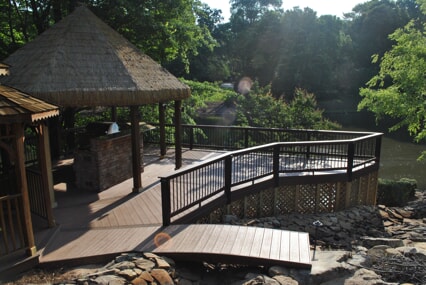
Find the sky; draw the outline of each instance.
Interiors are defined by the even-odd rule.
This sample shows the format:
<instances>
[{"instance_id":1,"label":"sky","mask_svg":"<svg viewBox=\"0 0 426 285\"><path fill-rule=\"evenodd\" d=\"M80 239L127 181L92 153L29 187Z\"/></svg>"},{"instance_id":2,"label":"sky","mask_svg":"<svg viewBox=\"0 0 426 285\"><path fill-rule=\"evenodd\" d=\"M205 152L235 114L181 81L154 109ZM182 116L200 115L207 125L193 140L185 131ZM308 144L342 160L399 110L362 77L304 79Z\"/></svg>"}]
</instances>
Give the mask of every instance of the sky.
<instances>
[{"instance_id":1,"label":"sky","mask_svg":"<svg viewBox=\"0 0 426 285\"><path fill-rule=\"evenodd\" d=\"M344 13L350 12L357 4L366 2L369 0L283 0L283 6L284 10L289 10L296 6L302 9L306 7L309 7L315 11L316 11L318 16L329 14L337 16L342 17ZM229 0L202 0L202 2L206 3L212 8L221 9L226 22L229 18L230 14L230 9Z\"/></svg>"}]
</instances>

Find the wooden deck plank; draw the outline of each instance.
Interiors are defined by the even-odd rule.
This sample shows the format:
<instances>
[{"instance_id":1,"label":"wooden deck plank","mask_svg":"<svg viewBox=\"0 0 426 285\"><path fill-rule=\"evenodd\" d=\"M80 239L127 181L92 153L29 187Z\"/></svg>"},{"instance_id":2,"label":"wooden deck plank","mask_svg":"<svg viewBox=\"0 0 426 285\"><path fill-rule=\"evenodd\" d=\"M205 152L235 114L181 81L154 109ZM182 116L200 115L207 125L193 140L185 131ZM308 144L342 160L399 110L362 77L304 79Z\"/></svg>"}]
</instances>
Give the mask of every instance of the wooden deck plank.
<instances>
[{"instance_id":1,"label":"wooden deck plank","mask_svg":"<svg viewBox=\"0 0 426 285\"><path fill-rule=\"evenodd\" d=\"M198 233L194 232L194 229L189 229L188 231L188 226L184 227L179 233L175 235L171 235L172 239L173 248L175 248L177 253L178 252L184 252L188 251L188 246L196 244L199 240L200 238Z\"/></svg>"},{"instance_id":2,"label":"wooden deck plank","mask_svg":"<svg viewBox=\"0 0 426 285\"><path fill-rule=\"evenodd\" d=\"M270 257L271 244L273 235L273 230L267 230L265 229L262 242L261 248L260 252L259 257L267 259L271 258Z\"/></svg>"},{"instance_id":3,"label":"wooden deck plank","mask_svg":"<svg viewBox=\"0 0 426 285\"><path fill-rule=\"evenodd\" d=\"M300 257L300 261L309 260L310 260L311 256L310 255L310 249L309 234L307 233L303 233L299 232L299 241Z\"/></svg>"},{"instance_id":4,"label":"wooden deck plank","mask_svg":"<svg viewBox=\"0 0 426 285\"><path fill-rule=\"evenodd\" d=\"M289 260L293 262L298 262L300 261L299 242L299 236L298 232L290 232L290 253Z\"/></svg>"},{"instance_id":5,"label":"wooden deck plank","mask_svg":"<svg viewBox=\"0 0 426 285\"><path fill-rule=\"evenodd\" d=\"M241 226L238 228L238 232L233 246L229 253L234 255L238 255L242 252L243 248L243 243L244 241L247 237L247 232L248 228L249 227Z\"/></svg>"},{"instance_id":6,"label":"wooden deck plank","mask_svg":"<svg viewBox=\"0 0 426 285\"><path fill-rule=\"evenodd\" d=\"M228 227L225 229L229 231L227 240L225 241L221 250L220 253L229 253L232 248L234 242L238 233L238 227Z\"/></svg>"},{"instance_id":7,"label":"wooden deck plank","mask_svg":"<svg viewBox=\"0 0 426 285\"><path fill-rule=\"evenodd\" d=\"M213 253L218 253L222 252L222 249L228 238L230 231L228 230L224 230L227 228L223 227L222 226L222 231L219 235L211 249Z\"/></svg>"},{"instance_id":8,"label":"wooden deck plank","mask_svg":"<svg viewBox=\"0 0 426 285\"><path fill-rule=\"evenodd\" d=\"M260 255L262 243L263 239L264 229L260 228L256 228L256 229L253 241L253 245L251 248L249 256L251 256L256 257Z\"/></svg>"},{"instance_id":9,"label":"wooden deck plank","mask_svg":"<svg viewBox=\"0 0 426 285\"><path fill-rule=\"evenodd\" d=\"M290 260L290 232L288 231L281 231L281 236L280 255L280 259L283 260Z\"/></svg>"},{"instance_id":10,"label":"wooden deck plank","mask_svg":"<svg viewBox=\"0 0 426 285\"><path fill-rule=\"evenodd\" d=\"M205 225L207 226L203 228L205 229L199 228L199 230L202 230L201 237L200 237L198 242L194 245L188 245L187 251L190 252L190 251L197 252L204 252L206 249L206 244L208 244L208 240L212 237L215 226L216 225Z\"/></svg>"},{"instance_id":11,"label":"wooden deck plank","mask_svg":"<svg viewBox=\"0 0 426 285\"><path fill-rule=\"evenodd\" d=\"M270 251L269 258L273 260L278 260L280 256L281 239L281 235L282 231L278 230L273 230L272 235L273 233L272 238L270 246Z\"/></svg>"},{"instance_id":12,"label":"wooden deck plank","mask_svg":"<svg viewBox=\"0 0 426 285\"><path fill-rule=\"evenodd\" d=\"M247 231L246 236L243 241L242 243L242 247L241 254L246 255L250 255L251 250L253 246L256 229L255 227L247 227Z\"/></svg>"}]
</instances>

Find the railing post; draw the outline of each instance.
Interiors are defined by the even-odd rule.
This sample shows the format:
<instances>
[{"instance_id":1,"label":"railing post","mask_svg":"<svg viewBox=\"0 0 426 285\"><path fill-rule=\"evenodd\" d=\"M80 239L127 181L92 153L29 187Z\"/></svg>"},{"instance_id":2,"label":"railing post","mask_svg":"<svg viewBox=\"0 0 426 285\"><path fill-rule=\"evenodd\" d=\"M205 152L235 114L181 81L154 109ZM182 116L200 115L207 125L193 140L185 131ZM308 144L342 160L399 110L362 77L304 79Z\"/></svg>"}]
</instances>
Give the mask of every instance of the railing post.
<instances>
[{"instance_id":1,"label":"railing post","mask_svg":"<svg viewBox=\"0 0 426 285\"><path fill-rule=\"evenodd\" d=\"M194 126L189 126L189 149L191 150L193 149L194 141Z\"/></svg>"},{"instance_id":2,"label":"railing post","mask_svg":"<svg viewBox=\"0 0 426 285\"><path fill-rule=\"evenodd\" d=\"M225 158L224 176L225 180L225 193L227 204L230 204L231 202L231 195L232 175L232 155L230 155Z\"/></svg>"},{"instance_id":3,"label":"railing post","mask_svg":"<svg viewBox=\"0 0 426 285\"><path fill-rule=\"evenodd\" d=\"M245 128L244 131L244 140L245 148L248 148L249 146L249 139L248 132L248 128Z\"/></svg>"},{"instance_id":4,"label":"railing post","mask_svg":"<svg viewBox=\"0 0 426 285\"><path fill-rule=\"evenodd\" d=\"M375 161L378 166L380 162L381 150L382 135L380 135L376 137L375 152L375 160L377 161Z\"/></svg>"},{"instance_id":5,"label":"railing post","mask_svg":"<svg viewBox=\"0 0 426 285\"><path fill-rule=\"evenodd\" d=\"M170 179L165 178L161 178L161 192L162 206L163 226L167 226L170 225L171 221L171 204L170 183Z\"/></svg>"},{"instance_id":6,"label":"railing post","mask_svg":"<svg viewBox=\"0 0 426 285\"><path fill-rule=\"evenodd\" d=\"M281 145L277 144L274 146L273 153L273 173L275 186L278 187L279 185L279 172L280 146Z\"/></svg>"},{"instance_id":7,"label":"railing post","mask_svg":"<svg viewBox=\"0 0 426 285\"><path fill-rule=\"evenodd\" d=\"M352 176L354 160L355 146L354 142L349 142L348 146L347 161L347 178L349 182L352 181Z\"/></svg>"},{"instance_id":8,"label":"railing post","mask_svg":"<svg viewBox=\"0 0 426 285\"><path fill-rule=\"evenodd\" d=\"M306 158L308 162L310 158L310 144L307 145L306 154ZM311 141L311 133L309 132L307 132L307 141L311 142L309 141Z\"/></svg>"}]
</instances>

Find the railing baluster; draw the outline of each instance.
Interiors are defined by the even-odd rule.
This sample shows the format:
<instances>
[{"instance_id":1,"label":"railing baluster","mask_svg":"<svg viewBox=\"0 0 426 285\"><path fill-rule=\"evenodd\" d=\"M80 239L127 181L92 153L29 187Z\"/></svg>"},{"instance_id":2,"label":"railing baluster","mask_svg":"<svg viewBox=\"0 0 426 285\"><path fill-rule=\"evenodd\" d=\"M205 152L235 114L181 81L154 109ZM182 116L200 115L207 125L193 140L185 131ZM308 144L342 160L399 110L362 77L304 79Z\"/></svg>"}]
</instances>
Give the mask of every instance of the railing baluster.
<instances>
[{"instance_id":1,"label":"railing baluster","mask_svg":"<svg viewBox=\"0 0 426 285\"><path fill-rule=\"evenodd\" d=\"M231 156L227 156L225 159L224 175L225 181L225 194L227 202L227 204L230 204L232 200L231 198L231 194L232 176L232 171L233 173L232 165L232 161L233 157Z\"/></svg>"},{"instance_id":2,"label":"railing baluster","mask_svg":"<svg viewBox=\"0 0 426 285\"><path fill-rule=\"evenodd\" d=\"M348 145L347 162L347 178L349 182L352 181L352 175L354 160L354 156L355 146L353 142L350 142Z\"/></svg>"}]
</instances>

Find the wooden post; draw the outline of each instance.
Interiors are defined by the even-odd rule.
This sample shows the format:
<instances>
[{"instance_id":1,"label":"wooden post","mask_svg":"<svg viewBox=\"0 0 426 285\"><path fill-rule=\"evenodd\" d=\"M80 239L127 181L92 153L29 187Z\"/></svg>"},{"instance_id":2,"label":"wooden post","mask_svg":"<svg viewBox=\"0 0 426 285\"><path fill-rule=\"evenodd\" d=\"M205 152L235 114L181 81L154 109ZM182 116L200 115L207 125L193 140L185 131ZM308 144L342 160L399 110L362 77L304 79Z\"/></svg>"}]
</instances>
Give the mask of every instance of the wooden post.
<instances>
[{"instance_id":1,"label":"wooden post","mask_svg":"<svg viewBox=\"0 0 426 285\"><path fill-rule=\"evenodd\" d=\"M233 172L232 165L232 157L233 156L229 155L225 158L224 164L225 162L224 169L224 180L225 178L224 185L225 183L224 187L227 204L230 204L232 201L231 193L232 177L232 170Z\"/></svg>"},{"instance_id":2,"label":"wooden post","mask_svg":"<svg viewBox=\"0 0 426 285\"><path fill-rule=\"evenodd\" d=\"M175 104L175 169L178 169L182 167L182 134L181 119L181 115L182 101L176 99Z\"/></svg>"},{"instance_id":3,"label":"wooden post","mask_svg":"<svg viewBox=\"0 0 426 285\"><path fill-rule=\"evenodd\" d=\"M279 172L280 164L279 166L280 160L280 145L278 144L276 144L273 149L273 172L275 187L278 187L279 185Z\"/></svg>"},{"instance_id":4,"label":"wooden post","mask_svg":"<svg viewBox=\"0 0 426 285\"><path fill-rule=\"evenodd\" d=\"M27 181L26 174L25 164L24 137L24 126L21 124L15 124L13 125L15 136L15 143L14 141L17 157L15 166L16 172L18 189L22 196L22 202L23 206L22 209L23 213L24 233L24 237L27 248L27 254L30 256L34 256L37 250L36 249L33 231L31 215Z\"/></svg>"},{"instance_id":5,"label":"wooden post","mask_svg":"<svg viewBox=\"0 0 426 285\"><path fill-rule=\"evenodd\" d=\"M114 105L112 108L111 106L111 121L113 122L117 122L117 109Z\"/></svg>"},{"instance_id":6,"label":"wooden post","mask_svg":"<svg viewBox=\"0 0 426 285\"><path fill-rule=\"evenodd\" d=\"M347 162L347 181L351 182L352 181L353 167L354 162L355 146L354 142L350 142L348 145Z\"/></svg>"},{"instance_id":7,"label":"wooden post","mask_svg":"<svg viewBox=\"0 0 426 285\"><path fill-rule=\"evenodd\" d=\"M171 222L171 201L170 184L170 180L168 179L162 178L160 179L161 183L161 188L162 208L162 212L163 226L169 226Z\"/></svg>"},{"instance_id":8,"label":"wooden post","mask_svg":"<svg viewBox=\"0 0 426 285\"><path fill-rule=\"evenodd\" d=\"M142 170L141 165L141 153L140 149L141 145L139 119L139 113L138 106L130 106L131 126L132 150L132 161L133 183L133 192L138 193L142 191L142 183L141 174Z\"/></svg>"},{"instance_id":9,"label":"wooden post","mask_svg":"<svg viewBox=\"0 0 426 285\"><path fill-rule=\"evenodd\" d=\"M166 154L166 141L165 122L165 108L166 108L165 104L160 102L158 106L159 106L159 113L160 141L160 157L162 160Z\"/></svg>"},{"instance_id":10,"label":"wooden post","mask_svg":"<svg viewBox=\"0 0 426 285\"><path fill-rule=\"evenodd\" d=\"M43 190L43 198L45 203L48 226L52 228L55 226L55 221L54 221L52 208L54 205L54 201L53 178L52 171L51 158L49 150L49 138L48 127L42 123L37 126L38 139L39 151L38 149L39 156L39 160L40 170L42 178Z\"/></svg>"}]
</instances>

